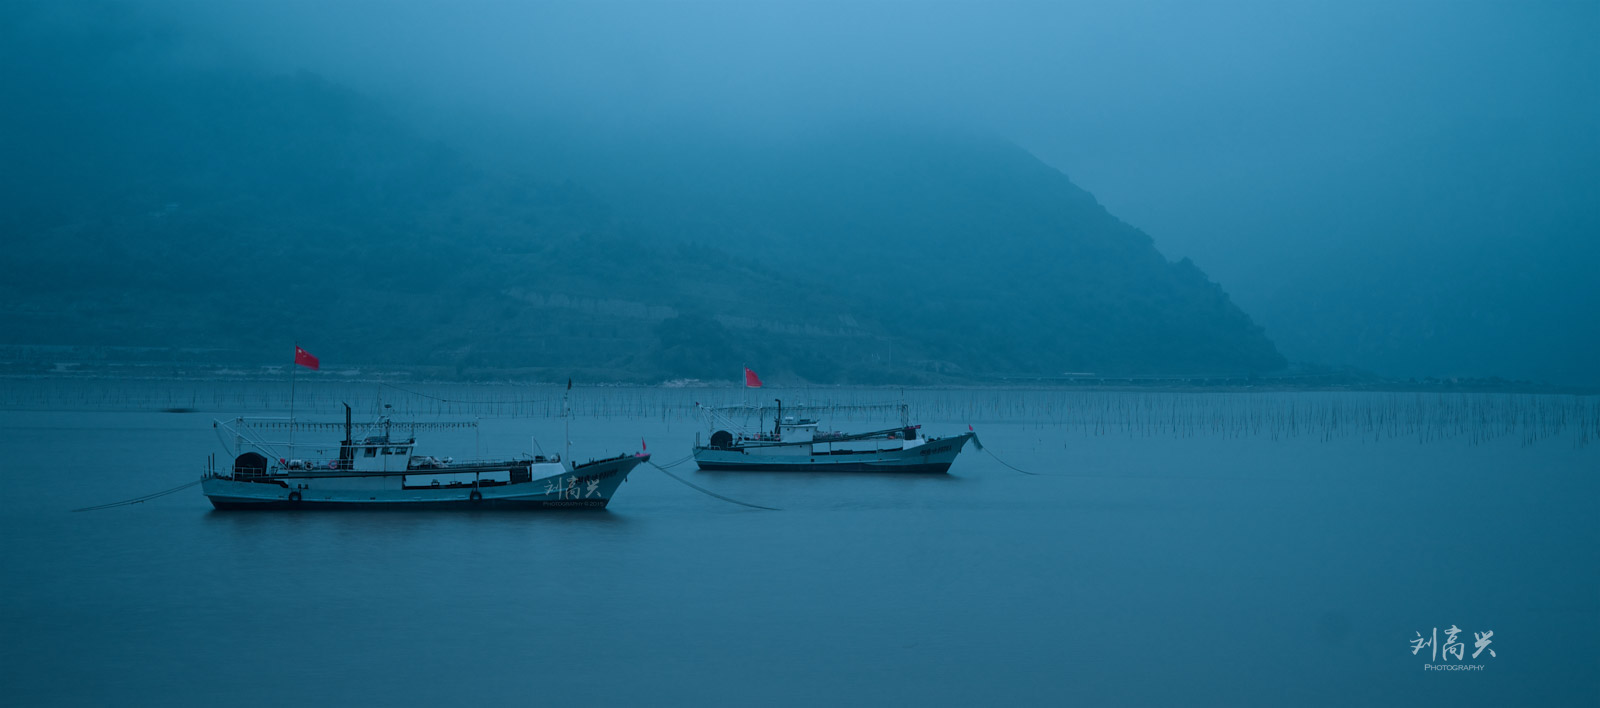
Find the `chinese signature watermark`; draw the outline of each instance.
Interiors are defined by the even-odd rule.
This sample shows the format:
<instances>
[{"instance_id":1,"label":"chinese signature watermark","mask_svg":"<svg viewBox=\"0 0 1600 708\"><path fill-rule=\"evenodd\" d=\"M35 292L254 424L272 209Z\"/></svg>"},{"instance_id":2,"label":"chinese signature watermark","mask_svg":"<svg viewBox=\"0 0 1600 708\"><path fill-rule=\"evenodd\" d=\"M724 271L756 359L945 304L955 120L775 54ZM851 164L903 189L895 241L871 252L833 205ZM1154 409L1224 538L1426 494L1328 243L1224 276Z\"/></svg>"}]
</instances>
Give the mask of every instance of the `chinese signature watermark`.
<instances>
[{"instance_id":1,"label":"chinese signature watermark","mask_svg":"<svg viewBox=\"0 0 1600 708\"><path fill-rule=\"evenodd\" d=\"M564 477L559 475L545 480L546 486L543 492L548 495L553 494L559 499L568 500L586 499L592 497L603 497L599 493L599 487L601 482L600 478L587 478L581 479L576 476Z\"/></svg>"},{"instance_id":2,"label":"chinese signature watermark","mask_svg":"<svg viewBox=\"0 0 1600 708\"><path fill-rule=\"evenodd\" d=\"M1439 641L1440 630L1435 626L1429 636L1422 635L1420 631L1416 631L1416 638L1410 640L1413 656L1418 655L1423 648L1431 648L1431 659L1436 662L1440 661L1442 656L1444 663L1422 665L1424 670L1444 671L1461 670L1483 670L1484 664L1450 663L1452 659L1456 662L1465 662L1466 645L1456 638L1464 631L1453 624L1443 631L1445 642L1441 645ZM1495 649L1490 648L1494 631L1473 632L1474 640L1471 659L1477 659L1487 650L1489 657L1496 657Z\"/></svg>"}]
</instances>

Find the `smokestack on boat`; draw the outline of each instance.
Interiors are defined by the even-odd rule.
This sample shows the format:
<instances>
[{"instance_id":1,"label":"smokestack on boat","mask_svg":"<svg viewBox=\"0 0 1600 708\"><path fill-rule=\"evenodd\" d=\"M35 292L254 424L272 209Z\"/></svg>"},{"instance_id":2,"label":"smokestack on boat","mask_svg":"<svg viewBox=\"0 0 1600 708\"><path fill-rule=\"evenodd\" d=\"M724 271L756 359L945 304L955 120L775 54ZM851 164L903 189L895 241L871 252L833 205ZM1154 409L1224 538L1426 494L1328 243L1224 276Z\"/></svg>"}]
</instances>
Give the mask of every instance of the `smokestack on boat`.
<instances>
[{"instance_id":1,"label":"smokestack on boat","mask_svg":"<svg viewBox=\"0 0 1600 708\"><path fill-rule=\"evenodd\" d=\"M342 402L345 409L345 421L344 426L345 436L339 454L339 465L341 469L354 469L354 457L352 419L352 413L350 405Z\"/></svg>"}]
</instances>

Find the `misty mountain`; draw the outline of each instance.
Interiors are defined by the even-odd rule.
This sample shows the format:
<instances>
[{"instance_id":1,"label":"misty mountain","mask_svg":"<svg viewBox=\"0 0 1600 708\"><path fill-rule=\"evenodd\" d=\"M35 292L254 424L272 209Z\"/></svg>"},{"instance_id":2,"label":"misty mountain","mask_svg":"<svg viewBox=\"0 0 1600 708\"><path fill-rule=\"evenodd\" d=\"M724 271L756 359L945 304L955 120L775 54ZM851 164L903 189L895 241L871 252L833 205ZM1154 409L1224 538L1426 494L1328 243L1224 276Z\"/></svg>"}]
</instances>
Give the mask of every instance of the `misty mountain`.
<instances>
[{"instance_id":1,"label":"misty mountain","mask_svg":"<svg viewBox=\"0 0 1600 708\"><path fill-rule=\"evenodd\" d=\"M668 240L708 244L827 283L829 290L884 314L883 325L893 336L923 343L922 355L940 363L981 362L980 371L1030 373L1071 371L1172 373L1258 371L1281 367L1284 361L1252 322L1192 261L1167 262L1146 235L1110 214L1068 178L1009 142L972 132L875 125L817 130L782 141L701 135L684 128L670 139L654 135L623 146L594 144L566 150L574 158L548 168L592 186L622 220Z\"/></svg>"},{"instance_id":2,"label":"misty mountain","mask_svg":"<svg viewBox=\"0 0 1600 708\"><path fill-rule=\"evenodd\" d=\"M274 359L293 338L331 362L509 369L604 379L729 378L746 362L767 376L822 382L907 382L1063 373L1249 373L1281 368L1283 359L1254 323L1193 262L1167 262L1144 233L1119 221L1064 176L1013 145L983 135L882 125L821 129L780 142L718 136L689 129L634 136L532 137L494 161L418 133L381 103L310 73L274 75L244 71L223 60L195 61L191 43L105 7L82 16L19 13L9 21L3 59L26 68L0 80L15 109L0 117L0 146L6 159L4 343L206 347L246 361Z\"/></svg>"}]
</instances>

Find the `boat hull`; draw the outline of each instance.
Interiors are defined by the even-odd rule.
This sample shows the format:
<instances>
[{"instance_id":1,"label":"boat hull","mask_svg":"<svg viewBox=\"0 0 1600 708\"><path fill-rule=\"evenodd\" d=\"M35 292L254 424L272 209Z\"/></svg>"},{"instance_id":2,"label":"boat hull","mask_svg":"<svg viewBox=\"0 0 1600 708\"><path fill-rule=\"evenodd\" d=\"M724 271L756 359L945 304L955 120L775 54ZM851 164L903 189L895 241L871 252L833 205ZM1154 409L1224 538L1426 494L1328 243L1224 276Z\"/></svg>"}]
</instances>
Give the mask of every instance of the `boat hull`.
<instances>
[{"instance_id":1,"label":"boat hull","mask_svg":"<svg viewBox=\"0 0 1600 708\"><path fill-rule=\"evenodd\" d=\"M950 437L931 439L920 445L898 450L882 450L845 454L810 453L802 448L783 452L766 452L763 448L739 449L694 448L694 458L700 470L709 471L812 472L942 474L947 472L968 441L976 438L972 432Z\"/></svg>"},{"instance_id":2,"label":"boat hull","mask_svg":"<svg viewBox=\"0 0 1600 708\"><path fill-rule=\"evenodd\" d=\"M217 476L204 478L201 489L217 510L292 510L375 509L604 509L628 475L638 465L648 460L648 456L632 456L594 462L527 482L476 487L404 488L401 475L377 475L329 479L284 475L245 480Z\"/></svg>"},{"instance_id":3,"label":"boat hull","mask_svg":"<svg viewBox=\"0 0 1600 708\"><path fill-rule=\"evenodd\" d=\"M265 501L210 497L214 509L228 511L273 510L379 510L422 509L455 510L468 509L491 510L576 509L605 509L610 500L559 500L549 501L529 499L505 499L487 498L479 500L464 499L412 501L350 501L314 499L298 501Z\"/></svg>"}]
</instances>

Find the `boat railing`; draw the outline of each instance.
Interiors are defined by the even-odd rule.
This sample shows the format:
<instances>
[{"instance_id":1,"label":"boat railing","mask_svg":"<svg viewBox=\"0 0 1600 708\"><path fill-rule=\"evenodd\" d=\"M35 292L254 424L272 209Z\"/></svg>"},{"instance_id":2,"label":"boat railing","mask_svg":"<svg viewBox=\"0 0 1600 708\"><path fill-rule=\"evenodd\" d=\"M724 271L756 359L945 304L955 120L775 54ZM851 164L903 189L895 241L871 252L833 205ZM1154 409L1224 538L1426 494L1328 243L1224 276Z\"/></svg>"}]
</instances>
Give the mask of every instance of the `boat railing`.
<instances>
[{"instance_id":1,"label":"boat railing","mask_svg":"<svg viewBox=\"0 0 1600 708\"><path fill-rule=\"evenodd\" d=\"M396 447L414 445L416 430L477 429L478 421L452 421L408 422L391 424L385 420L361 424L359 436L355 435L356 426L352 425L348 431L345 422L311 422L282 417L238 417L228 420L213 419L213 427L222 446L235 456L248 449L258 451L269 459L282 458L305 459L296 452L310 448L321 454L323 450L342 448L344 441L324 441L313 443L295 443L292 433L296 431L331 431L346 432L352 447L369 447L366 440L379 431ZM290 433L289 440L267 439L266 434L273 431ZM395 430L404 431L397 436Z\"/></svg>"},{"instance_id":2,"label":"boat railing","mask_svg":"<svg viewBox=\"0 0 1600 708\"><path fill-rule=\"evenodd\" d=\"M309 421L284 417L235 417L229 422L259 430L269 429L307 431L342 431L346 425L341 421ZM364 421L353 423L352 427L363 432L381 428L387 423L394 428L405 430L437 430L474 429L480 427L477 420L450 421L380 421Z\"/></svg>"},{"instance_id":3,"label":"boat railing","mask_svg":"<svg viewBox=\"0 0 1600 708\"><path fill-rule=\"evenodd\" d=\"M744 404L717 406L695 403L708 425L713 429L721 428L744 434L747 439L760 439L768 428L765 421L770 414L776 422L786 410L796 420L785 420L780 424L789 425L798 423L813 424L828 417L894 412L898 413L902 428L910 425L910 408L904 401L896 403L832 403L816 404L796 403L774 406L766 404ZM748 425L753 417L757 425Z\"/></svg>"},{"instance_id":4,"label":"boat railing","mask_svg":"<svg viewBox=\"0 0 1600 708\"><path fill-rule=\"evenodd\" d=\"M489 458L470 458L466 459L446 458L439 459L429 456L427 462L418 462L417 457L413 457L406 467L406 471L446 471L457 468L478 468L496 466L522 466L534 464L560 463L560 455L550 456L524 456L516 458L497 457Z\"/></svg>"},{"instance_id":5,"label":"boat railing","mask_svg":"<svg viewBox=\"0 0 1600 708\"><path fill-rule=\"evenodd\" d=\"M293 477L298 475L339 476L473 473L525 467L531 467L536 464L560 464L559 455L550 457L525 455L519 458L507 457L462 459L446 458L386 469L361 469L349 461L336 458L302 458L273 460L258 471L241 471L232 467L216 468L214 464L208 466L204 476L227 479Z\"/></svg>"}]
</instances>

